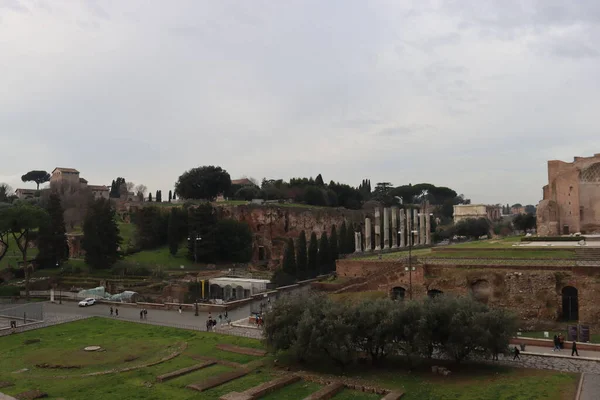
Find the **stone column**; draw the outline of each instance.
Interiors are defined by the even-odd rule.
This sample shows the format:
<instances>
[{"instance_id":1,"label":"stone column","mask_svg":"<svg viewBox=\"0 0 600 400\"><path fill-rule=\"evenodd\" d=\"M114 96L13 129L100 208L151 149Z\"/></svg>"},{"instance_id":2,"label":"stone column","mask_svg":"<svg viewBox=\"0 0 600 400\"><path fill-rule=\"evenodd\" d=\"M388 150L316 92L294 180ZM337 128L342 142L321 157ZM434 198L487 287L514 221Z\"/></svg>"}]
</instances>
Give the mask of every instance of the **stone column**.
<instances>
[{"instance_id":1,"label":"stone column","mask_svg":"<svg viewBox=\"0 0 600 400\"><path fill-rule=\"evenodd\" d=\"M51 288L50 291L50 302L54 303L55 301L54 292L54 288Z\"/></svg>"},{"instance_id":2,"label":"stone column","mask_svg":"<svg viewBox=\"0 0 600 400\"><path fill-rule=\"evenodd\" d=\"M407 211L406 209L406 245L407 247L411 245L412 243L412 236L411 232L413 227L412 218L412 212L409 208Z\"/></svg>"},{"instance_id":3,"label":"stone column","mask_svg":"<svg viewBox=\"0 0 600 400\"><path fill-rule=\"evenodd\" d=\"M390 231L390 209L388 208L384 208L383 211L383 237L384 245L383 249L387 251L390 247L390 237L389 239Z\"/></svg>"},{"instance_id":4,"label":"stone column","mask_svg":"<svg viewBox=\"0 0 600 400\"><path fill-rule=\"evenodd\" d=\"M418 221L419 223L418 217L418 213L419 215L418 209L413 209L413 230L417 232L413 235L415 236L411 235L413 242L413 246L418 245L419 243L419 238Z\"/></svg>"},{"instance_id":5,"label":"stone column","mask_svg":"<svg viewBox=\"0 0 600 400\"><path fill-rule=\"evenodd\" d=\"M431 245L431 216L428 212L425 217L426 219L426 224L425 222L426 228L426 239L425 244L427 245Z\"/></svg>"},{"instance_id":6,"label":"stone column","mask_svg":"<svg viewBox=\"0 0 600 400\"><path fill-rule=\"evenodd\" d=\"M400 242L399 246L403 249L406 245L405 241L406 231L406 225L405 210L401 208L400 213L399 227L400 235Z\"/></svg>"},{"instance_id":7,"label":"stone column","mask_svg":"<svg viewBox=\"0 0 600 400\"><path fill-rule=\"evenodd\" d=\"M426 238L425 237L426 230L425 229L425 214L423 211L420 216L420 239L419 243L422 245L425 245Z\"/></svg>"},{"instance_id":8,"label":"stone column","mask_svg":"<svg viewBox=\"0 0 600 400\"><path fill-rule=\"evenodd\" d=\"M366 252L370 252L372 250L371 245L371 222L370 218L365 218L365 250Z\"/></svg>"},{"instance_id":9,"label":"stone column","mask_svg":"<svg viewBox=\"0 0 600 400\"><path fill-rule=\"evenodd\" d=\"M398 208L396 207L392 207L391 209L391 213L392 241L391 240L392 247L390 248L394 249L398 248L397 242L398 234L398 226L397 222L398 212Z\"/></svg>"},{"instance_id":10,"label":"stone column","mask_svg":"<svg viewBox=\"0 0 600 400\"><path fill-rule=\"evenodd\" d=\"M355 253L361 253L362 251L362 243L361 232L355 232Z\"/></svg>"},{"instance_id":11,"label":"stone column","mask_svg":"<svg viewBox=\"0 0 600 400\"><path fill-rule=\"evenodd\" d=\"M376 207L375 212L375 228L374 226L375 234L375 251L380 251L381 249L381 220L380 209Z\"/></svg>"}]
</instances>

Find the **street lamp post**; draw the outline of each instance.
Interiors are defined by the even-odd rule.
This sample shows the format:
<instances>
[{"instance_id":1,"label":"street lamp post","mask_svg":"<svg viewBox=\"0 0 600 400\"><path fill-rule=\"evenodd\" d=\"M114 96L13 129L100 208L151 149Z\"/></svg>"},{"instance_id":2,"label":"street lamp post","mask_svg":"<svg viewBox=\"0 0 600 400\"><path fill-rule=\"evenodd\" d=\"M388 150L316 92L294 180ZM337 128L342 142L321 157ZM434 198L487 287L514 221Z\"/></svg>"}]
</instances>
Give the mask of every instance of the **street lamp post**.
<instances>
[{"instance_id":1,"label":"street lamp post","mask_svg":"<svg viewBox=\"0 0 600 400\"><path fill-rule=\"evenodd\" d=\"M415 230L411 230L410 232L409 230L410 236L411 237L407 238L409 244L408 267L409 275L409 299L412 300L412 269L413 271L412 264L412 256L413 236L415 234L419 232ZM398 233L401 235L405 232L401 229Z\"/></svg>"},{"instance_id":2,"label":"street lamp post","mask_svg":"<svg viewBox=\"0 0 600 400\"><path fill-rule=\"evenodd\" d=\"M196 264L197 262L197 245L200 240L202 240L202 238L196 233L195 232L193 239L192 237L188 237L188 241L194 240L194 258Z\"/></svg>"}]
</instances>

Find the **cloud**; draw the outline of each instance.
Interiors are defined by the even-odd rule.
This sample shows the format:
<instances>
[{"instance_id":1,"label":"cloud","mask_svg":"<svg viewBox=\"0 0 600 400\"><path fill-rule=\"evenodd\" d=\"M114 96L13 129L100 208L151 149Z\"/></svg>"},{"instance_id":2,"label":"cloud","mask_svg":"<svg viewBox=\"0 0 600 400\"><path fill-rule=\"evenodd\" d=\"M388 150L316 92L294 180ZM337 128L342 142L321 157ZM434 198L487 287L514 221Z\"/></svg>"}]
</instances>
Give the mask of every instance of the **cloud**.
<instances>
[{"instance_id":1,"label":"cloud","mask_svg":"<svg viewBox=\"0 0 600 400\"><path fill-rule=\"evenodd\" d=\"M384 2L294 0L283 2L260 0L248 4L226 0L218 2L176 1L168 6L157 0L51 2L0 0L0 68L0 146L4 149L2 173L13 187L21 187L20 176L29 169L53 169L56 165L76 167L91 182L109 182L118 175L166 192L183 171L197 165L214 164L224 166L234 178L244 176L283 178L318 175L357 186L363 178L400 184L426 181L451 187L477 202L504 203L537 203L546 175L546 160L597 153L596 113L598 108L599 72L600 6L592 0L569 2L545 0L506 1Z\"/></svg>"}]
</instances>

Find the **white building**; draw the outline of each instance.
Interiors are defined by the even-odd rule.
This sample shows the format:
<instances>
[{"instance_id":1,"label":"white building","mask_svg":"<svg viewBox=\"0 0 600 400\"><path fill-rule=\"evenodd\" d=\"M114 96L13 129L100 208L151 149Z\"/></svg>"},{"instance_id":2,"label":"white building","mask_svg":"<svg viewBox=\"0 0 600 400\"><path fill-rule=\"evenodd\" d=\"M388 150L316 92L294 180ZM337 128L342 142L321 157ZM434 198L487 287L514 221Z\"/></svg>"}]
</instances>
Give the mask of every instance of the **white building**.
<instances>
[{"instance_id":1,"label":"white building","mask_svg":"<svg viewBox=\"0 0 600 400\"><path fill-rule=\"evenodd\" d=\"M259 293L265 292L270 281L263 279L237 278L222 277L209 280L209 297L215 299L222 299L226 301L247 298Z\"/></svg>"}]
</instances>

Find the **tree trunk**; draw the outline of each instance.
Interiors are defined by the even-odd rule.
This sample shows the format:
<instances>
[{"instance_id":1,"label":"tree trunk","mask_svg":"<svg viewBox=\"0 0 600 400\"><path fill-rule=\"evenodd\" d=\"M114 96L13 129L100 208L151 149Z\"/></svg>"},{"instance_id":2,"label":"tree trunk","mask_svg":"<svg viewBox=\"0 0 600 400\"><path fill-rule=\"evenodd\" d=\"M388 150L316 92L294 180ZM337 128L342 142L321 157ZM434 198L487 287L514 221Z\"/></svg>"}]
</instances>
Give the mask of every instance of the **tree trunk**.
<instances>
[{"instance_id":1,"label":"tree trunk","mask_svg":"<svg viewBox=\"0 0 600 400\"><path fill-rule=\"evenodd\" d=\"M29 301L29 297L30 277L30 270L27 264L26 249L23 253L23 263L25 274L25 287L26 297L27 301Z\"/></svg>"}]
</instances>

